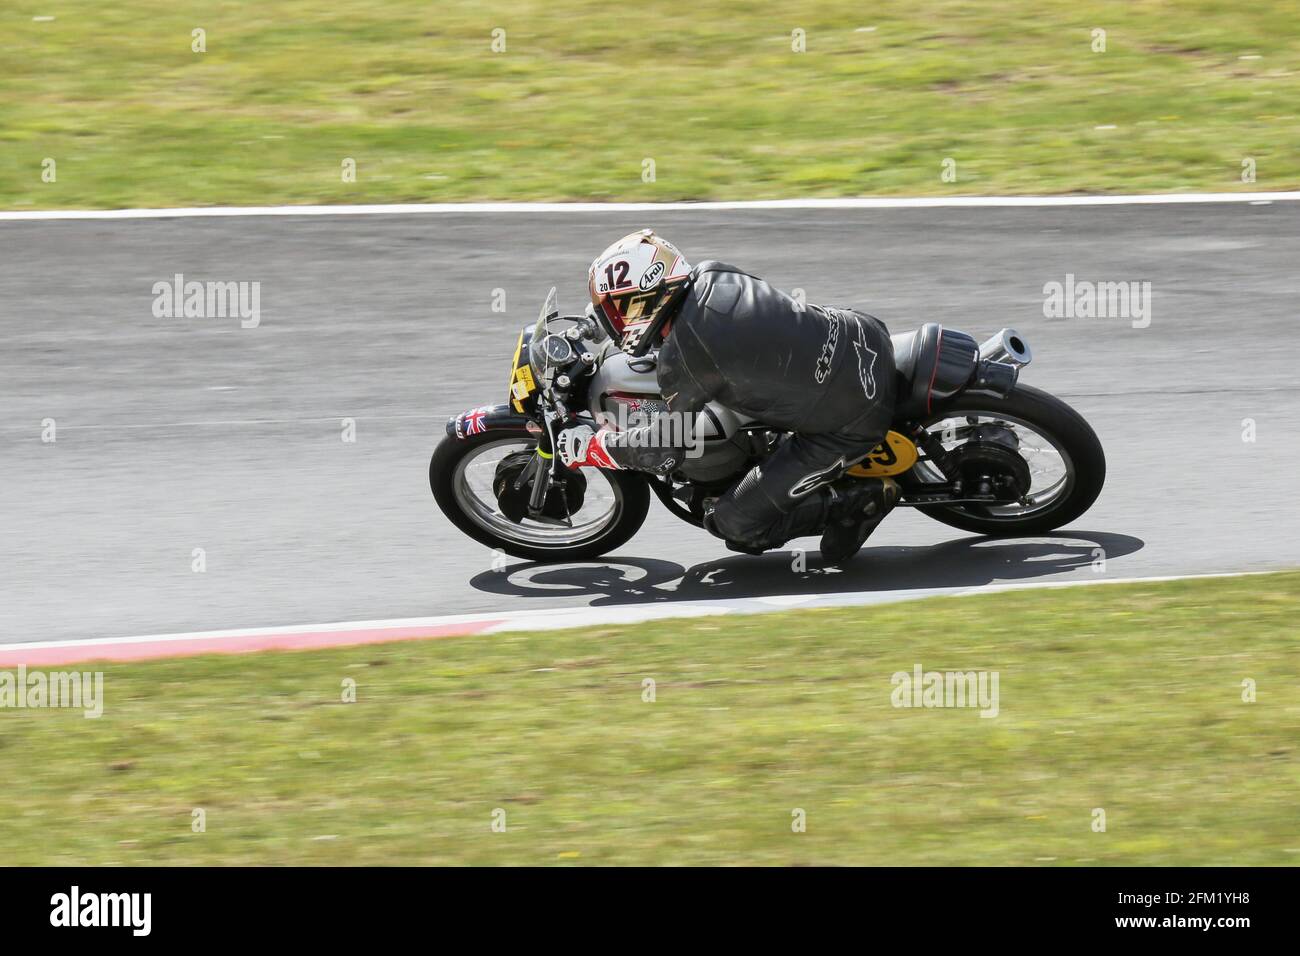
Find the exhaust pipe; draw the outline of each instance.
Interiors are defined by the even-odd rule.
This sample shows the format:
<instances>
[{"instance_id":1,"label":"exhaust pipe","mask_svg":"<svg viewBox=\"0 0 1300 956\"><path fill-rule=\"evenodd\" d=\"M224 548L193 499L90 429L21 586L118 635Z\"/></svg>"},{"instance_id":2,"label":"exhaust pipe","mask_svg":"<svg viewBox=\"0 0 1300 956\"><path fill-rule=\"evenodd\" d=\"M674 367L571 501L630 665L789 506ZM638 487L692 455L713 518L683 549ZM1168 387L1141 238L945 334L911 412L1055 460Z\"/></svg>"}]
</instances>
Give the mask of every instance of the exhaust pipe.
<instances>
[{"instance_id":1,"label":"exhaust pipe","mask_svg":"<svg viewBox=\"0 0 1300 956\"><path fill-rule=\"evenodd\" d=\"M968 388L992 393L1005 398L1016 385L1020 369L1031 361L1032 355L1026 341L1013 329L1003 329L980 345L978 349L978 356Z\"/></svg>"},{"instance_id":2,"label":"exhaust pipe","mask_svg":"<svg viewBox=\"0 0 1300 956\"><path fill-rule=\"evenodd\" d=\"M1013 365L1018 368L1028 365L1032 360L1032 352L1023 337L1013 329L1004 328L981 344L978 349L980 360Z\"/></svg>"}]
</instances>

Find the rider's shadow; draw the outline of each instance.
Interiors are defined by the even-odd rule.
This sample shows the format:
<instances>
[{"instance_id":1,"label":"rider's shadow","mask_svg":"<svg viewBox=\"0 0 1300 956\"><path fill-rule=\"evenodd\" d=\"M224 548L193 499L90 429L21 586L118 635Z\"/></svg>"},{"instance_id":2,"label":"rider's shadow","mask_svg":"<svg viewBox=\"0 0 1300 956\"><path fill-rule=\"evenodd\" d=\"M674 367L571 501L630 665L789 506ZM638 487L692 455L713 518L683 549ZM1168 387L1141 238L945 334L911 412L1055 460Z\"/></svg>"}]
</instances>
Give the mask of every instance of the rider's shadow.
<instances>
[{"instance_id":1,"label":"rider's shadow","mask_svg":"<svg viewBox=\"0 0 1300 956\"><path fill-rule=\"evenodd\" d=\"M759 556L735 556L704 562L688 568L670 561L610 556L598 561L555 565L527 562L476 575L469 584L483 592L521 597L588 598L592 606L699 600L717 600L785 595L808 595L978 586L995 582L1015 582L1097 566L1099 562L1129 555L1144 547L1144 541L1128 535L1071 531L1029 540L969 537L925 547L888 546L866 549L844 569L822 568L814 551L801 561L792 551L778 551Z\"/></svg>"}]
</instances>

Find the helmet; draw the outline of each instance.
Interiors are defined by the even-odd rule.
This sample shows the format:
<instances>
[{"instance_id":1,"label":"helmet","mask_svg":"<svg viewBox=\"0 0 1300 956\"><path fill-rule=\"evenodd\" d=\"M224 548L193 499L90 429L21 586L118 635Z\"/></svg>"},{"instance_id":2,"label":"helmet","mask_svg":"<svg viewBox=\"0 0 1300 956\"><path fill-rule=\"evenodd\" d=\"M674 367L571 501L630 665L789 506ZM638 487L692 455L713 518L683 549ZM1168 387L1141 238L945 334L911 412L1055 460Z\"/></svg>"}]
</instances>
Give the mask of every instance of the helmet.
<instances>
[{"instance_id":1,"label":"helmet","mask_svg":"<svg viewBox=\"0 0 1300 956\"><path fill-rule=\"evenodd\" d=\"M602 320L611 337L623 350L635 355L643 354L665 335L665 326L687 288L691 267L673 245L647 229L624 237L603 251L593 262L589 270L589 293L598 318Z\"/></svg>"}]
</instances>

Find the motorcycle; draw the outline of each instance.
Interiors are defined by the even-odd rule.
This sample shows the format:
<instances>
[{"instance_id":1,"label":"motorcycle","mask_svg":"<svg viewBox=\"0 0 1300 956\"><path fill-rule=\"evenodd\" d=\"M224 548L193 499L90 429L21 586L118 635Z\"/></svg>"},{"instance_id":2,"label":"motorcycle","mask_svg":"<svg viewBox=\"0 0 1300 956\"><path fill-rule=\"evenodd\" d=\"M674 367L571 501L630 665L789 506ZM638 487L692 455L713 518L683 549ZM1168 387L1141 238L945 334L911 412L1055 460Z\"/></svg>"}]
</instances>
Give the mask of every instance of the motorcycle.
<instances>
[{"instance_id":1,"label":"motorcycle","mask_svg":"<svg viewBox=\"0 0 1300 956\"><path fill-rule=\"evenodd\" d=\"M553 451L559 430L575 423L631 428L668 409L657 385L654 352L634 358L618 348L589 307L585 315L560 316L553 287L533 325L520 332L511 364L507 402L476 407L451 418L429 465L433 496L446 517L469 537L516 557L546 562L592 559L621 547L643 526L652 494L676 517L701 528L705 500L723 493L775 450L784 433L713 402L694 418L695 445L669 475L562 466ZM900 485L899 507L910 507L957 529L992 536L1042 535L1078 519L1097 499L1105 479L1105 456L1095 432L1077 412L1052 394L1018 382L1019 372L1033 357L1024 337L1006 328L981 343L965 333L931 322L914 331L891 336L897 372L895 413L885 440L844 473L849 478L893 478Z\"/></svg>"}]
</instances>

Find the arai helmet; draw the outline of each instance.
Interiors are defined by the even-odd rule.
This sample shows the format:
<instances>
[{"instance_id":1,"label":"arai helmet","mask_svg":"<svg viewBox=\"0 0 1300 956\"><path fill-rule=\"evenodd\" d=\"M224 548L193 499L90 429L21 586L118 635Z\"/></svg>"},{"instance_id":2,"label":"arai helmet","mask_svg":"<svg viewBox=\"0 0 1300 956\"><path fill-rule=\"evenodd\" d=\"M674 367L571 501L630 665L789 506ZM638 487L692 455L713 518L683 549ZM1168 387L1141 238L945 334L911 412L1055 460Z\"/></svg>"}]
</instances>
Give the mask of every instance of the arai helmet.
<instances>
[{"instance_id":1,"label":"arai helmet","mask_svg":"<svg viewBox=\"0 0 1300 956\"><path fill-rule=\"evenodd\" d=\"M687 287L691 268L679 251L670 243L646 229L626 236L603 251L593 262L589 270L589 289L594 309L612 338L625 351L634 355L643 354L662 339L667 324Z\"/></svg>"}]
</instances>

